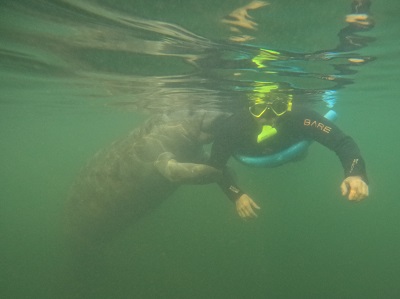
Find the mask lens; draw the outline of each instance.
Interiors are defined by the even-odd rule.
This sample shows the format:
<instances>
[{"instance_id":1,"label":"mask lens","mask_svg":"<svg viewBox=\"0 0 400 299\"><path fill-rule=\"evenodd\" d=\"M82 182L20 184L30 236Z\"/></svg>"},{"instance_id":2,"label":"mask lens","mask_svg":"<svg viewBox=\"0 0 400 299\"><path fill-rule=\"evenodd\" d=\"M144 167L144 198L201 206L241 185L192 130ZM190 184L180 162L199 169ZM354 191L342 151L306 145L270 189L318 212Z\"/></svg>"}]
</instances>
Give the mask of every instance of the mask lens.
<instances>
[{"instance_id":1,"label":"mask lens","mask_svg":"<svg viewBox=\"0 0 400 299\"><path fill-rule=\"evenodd\" d=\"M278 100L279 101L274 101L271 105L271 107L274 113L278 116L282 115L283 114L288 110L288 106L287 102L282 101Z\"/></svg>"},{"instance_id":2,"label":"mask lens","mask_svg":"<svg viewBox=\"0 0 400 299\"><path fill-rule=\"evenodd\" d=\"M268 107L266 103L257 103L250 107L249 109L252 115L256 117L261 117L267 109Z\"/></svg>"}]
</instances>

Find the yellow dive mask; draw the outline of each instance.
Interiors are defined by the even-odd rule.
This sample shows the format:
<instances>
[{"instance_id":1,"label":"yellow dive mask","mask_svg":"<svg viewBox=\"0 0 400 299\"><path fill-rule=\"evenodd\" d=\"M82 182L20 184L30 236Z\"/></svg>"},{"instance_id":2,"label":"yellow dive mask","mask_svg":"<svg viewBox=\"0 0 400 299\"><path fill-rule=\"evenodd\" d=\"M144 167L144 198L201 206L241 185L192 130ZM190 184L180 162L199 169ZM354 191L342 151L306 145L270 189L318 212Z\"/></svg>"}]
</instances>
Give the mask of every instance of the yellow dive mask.
<instances>
[{"instance_id":1,"label":"yellow dive mask","mask_svg":"<svg viewBox=\"0 0 400 299\"><path fill-rule=\"evenodd\" d=\"M255 103L251 106L249 108L250 113L254 116L254 117L259 118L264 115L265 111L272 111L276 116L280 116L284 114L288 111L291 111L292 105L291 99L287 100L277 99L273 101L260 101Z\"/></svg>"}]
</instances>

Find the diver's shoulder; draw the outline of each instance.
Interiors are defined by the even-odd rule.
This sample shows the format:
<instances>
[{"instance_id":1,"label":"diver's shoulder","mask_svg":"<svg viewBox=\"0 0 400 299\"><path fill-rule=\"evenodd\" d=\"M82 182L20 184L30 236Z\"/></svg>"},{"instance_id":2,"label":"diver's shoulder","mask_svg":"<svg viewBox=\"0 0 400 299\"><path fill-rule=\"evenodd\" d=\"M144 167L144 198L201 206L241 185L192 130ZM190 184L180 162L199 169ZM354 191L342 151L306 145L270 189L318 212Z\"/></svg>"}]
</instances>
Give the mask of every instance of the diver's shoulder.
<instances>
[{"instance_id":1,"label":"diver's shoulder","mask_svg":"<svg viewBox=\"0 0 400 299\"><path fill-rule=\"evenodd\" d=\"M312 117L319 116L323 117L323 115L318 112L314 109L310 107L304 106L295 106L294 104L292 111L291 111L287 114L292 117L303 117L308 116Z\"/></svg>"}]
</instances>

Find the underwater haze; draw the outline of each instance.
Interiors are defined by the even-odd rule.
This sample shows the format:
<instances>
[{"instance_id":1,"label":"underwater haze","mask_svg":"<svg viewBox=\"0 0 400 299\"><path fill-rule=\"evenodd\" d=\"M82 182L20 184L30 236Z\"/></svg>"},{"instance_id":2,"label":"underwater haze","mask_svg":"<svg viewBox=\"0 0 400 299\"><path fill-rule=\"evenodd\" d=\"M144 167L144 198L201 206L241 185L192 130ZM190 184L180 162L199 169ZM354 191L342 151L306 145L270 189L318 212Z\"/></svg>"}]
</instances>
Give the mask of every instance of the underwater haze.
<instances>
[{"instance_id":1,"label":"underwater haze","mask_svg":"<svg viewBox=\"0 0 400 299\"><path fill-rule=\"evenodd\" d=\"M0 4L0 252L0 298L97 298L150 298L272 298L276 299L325 298L400 298L400 190L396 167L400 164L397 121L400 108L399 5L397 0L372 0L367 24L360 23L356 30L347 30L352 23L351 0L271 0L267 1L119 0L3 0ZM369 179L370 196L359 203L350 202L339 193L344 172L336 155L315 142L305 159L275 168L252 168L231 159L228 164L235 170L239 183L261 207L257 219L245 221L238 216L234 206L215 184L182 186L156 209L135 223L103 248L100 267L80 265L79 273L72 273L69 251L64 232L64 209L72 185L87 162L96 152L132 131L151 115L186 109L205 109L233 112L249 102L274 90L290 95L295 103L311 105L322 113L333 108L338 114L337 124L357 141L366 162Z\"/></svg>"}]
</instances>

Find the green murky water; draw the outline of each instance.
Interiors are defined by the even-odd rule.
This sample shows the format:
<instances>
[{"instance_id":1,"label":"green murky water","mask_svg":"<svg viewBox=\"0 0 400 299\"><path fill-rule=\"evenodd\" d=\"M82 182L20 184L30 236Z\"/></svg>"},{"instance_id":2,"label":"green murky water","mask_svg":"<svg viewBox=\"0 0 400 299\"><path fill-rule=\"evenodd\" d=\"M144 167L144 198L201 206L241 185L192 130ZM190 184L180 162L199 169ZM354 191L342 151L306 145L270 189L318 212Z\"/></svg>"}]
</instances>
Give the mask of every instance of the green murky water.
<instances>
[{"instance_id":1,"label":"green murky water","mask_svg":"<svg viewBox=\"0 0 400 299\"><path fill-rule=\"evenodd\" d=\"M240 32L233 32L221 20L232 11L249 3L242 1L106 1L72 1L3 1L0 5L0 187L0 298L330 298L397 298L400 294L399 193L396 171L400 146L397 130L400 60L398 56L399 24L396 0L373 1L371 9L375 23L373 30L359 34L377 39L354 52L360 57L375 57L375 61L349 67L354 73L342 74L333 67L338 60L284 62L259 70L246 64L259 47L294 53L310 53L337 47L337 34L346 24L343 19L349 13L350 1L311 1L273 0L269 5L249 11L258 30L240 28ZM361 203L350 203L340 196L341 166L335 155L318 145L313 145L306 160L272 169L252 169L231 161L238 174L240 184L262 207L257 220L244 222L236 215L234 207L215 185L182 187L158 209L144 218L106 248L104 258L107 270L99 270L91 282L79 287L71 282L62 231L63 206L71 184L81 168L94 153L139 125L150 111L188 105L229 107L237 94L243 97L251 90L250 81L278 80L296 89L302 99L312 101L325 90L335 90L337 99L334 107L340 117L337 123L357 140L366 159L370 182L370 197ZM331 82L310 74L338 74L351 82L339 78ZM228 42L231 37L246 36L254 38L246 42ZM321 109L327 109L319 97L315 104ZM309 99L304 89L314 90ZM192 61L202 62L199 68Z\"/></svg>"}]
</instances>

